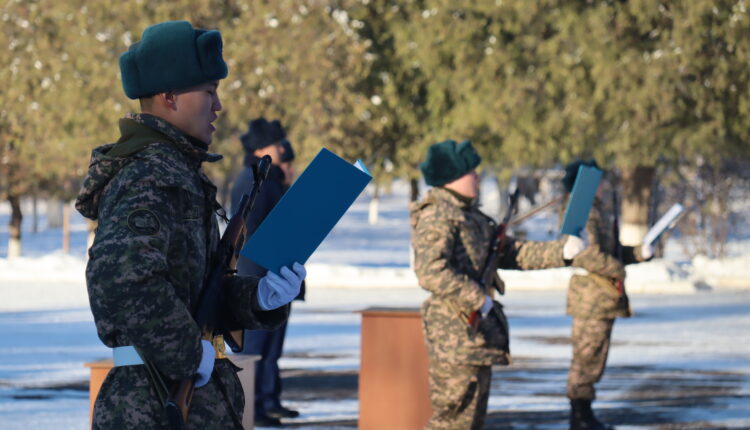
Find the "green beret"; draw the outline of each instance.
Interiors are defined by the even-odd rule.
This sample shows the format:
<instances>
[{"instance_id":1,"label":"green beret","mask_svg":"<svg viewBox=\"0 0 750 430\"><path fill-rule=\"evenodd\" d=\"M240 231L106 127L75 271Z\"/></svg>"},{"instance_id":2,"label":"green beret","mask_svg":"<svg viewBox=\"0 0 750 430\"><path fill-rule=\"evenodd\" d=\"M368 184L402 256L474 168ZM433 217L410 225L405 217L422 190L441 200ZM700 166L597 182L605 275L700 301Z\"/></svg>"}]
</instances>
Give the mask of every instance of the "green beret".
<instances>
[{"instance_id":1,"label":"green beret","mask_svg":"<svg viewBox=\"0 0 750 430\"><path fill-rule=\"evenodd\" d=\"M204 83L225 78L228 73L228 68L222 57L222 41L220 32L216 30L194 29L188 21L168 21L148 27L143 33L142 38L121 55L119 61L124 91L129 98L135 99L165 92L188 88Z\"/></svg>"},{"instance_id":2,"label":"green beret","mask_svg":"<svg viewBox=\"0 0 750 430\"><path fill-rule=\"evenodd\" d=\"M588 160L577 160L570 163L565 167L565 174L561 181L564 187L567 192L571 192L573 188L579 169L581 165L598 168L600 168L594 159L590 159Z\"/></svg>"},{"instance_id":3,"label":"green beret","mask_svg":"<svg viewBox=\"0 0 750 430\"><path fill-rule=\"evenodd\" d=\"M474 169L480 164L481 158L468 140L458 144L452 140L446 140L446 141L434 144L429 147L426 160L420 164L420 169L424 176L426 183L431 186L440 186L457 179Z\"/></svg>"}]
</instances>

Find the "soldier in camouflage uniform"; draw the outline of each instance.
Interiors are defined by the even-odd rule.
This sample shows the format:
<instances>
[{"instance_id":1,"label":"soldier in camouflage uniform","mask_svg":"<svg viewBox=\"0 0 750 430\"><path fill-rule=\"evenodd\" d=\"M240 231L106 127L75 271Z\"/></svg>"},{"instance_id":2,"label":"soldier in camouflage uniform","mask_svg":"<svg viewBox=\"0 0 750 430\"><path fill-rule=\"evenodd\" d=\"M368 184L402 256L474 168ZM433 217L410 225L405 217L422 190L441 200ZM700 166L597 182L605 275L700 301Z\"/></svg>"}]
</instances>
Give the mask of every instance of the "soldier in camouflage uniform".
<instances>
[{"instance_id":1,"label":"soldier in camouflage uniform","mask_svg":"<svg viewBox=\"0 0 750 430\"><path fill-rule=\"evenodd\" d=\"M428 424L428 429L482 429L485 418L493 364L509 364L509 350L491 339L493 334L503 331L501 318L486 318L497 304L492 301L490 287L481 284L482 273L497 226L493 220L479 210L477 202L479 181L475 169L481 159L468 141L458 144L449 140L431 146L426 160L420 166L428 185L433 186L424 199L411 205L410 212L415 271L421 287L432 293L421 308L423 329L429 352L429 382L433 414ZM512 269L538 269L566 266L564 256L571 259L584 248L579 238L545 243L509 239L500 267ZM470 330L467 324L474 311L484 316L482 323L489 322L478 331Z\"/></svg>"},{"instance_id":2,"label":"soldier in camouflage uniform","mask_svg":"<svg viewBox=\"0 0 750 430\"><path fill-rule=\"evenodd\" d=\"M86 272L90 304L100 339L113 350L115 365L102 385L94 407L93 429L167 429L168 425L163 408L142 359L152 361L168 383L198 376L186 429L238 429L245 400L236 372L238 368L225 358L223 339L205 339L192 316L219 240L216 212L223 212L216 201L216 188L200 168L203 162L217 162L222 156L207 152L214 129L212 125L221 106L217 93L218 81L228 74L221 52L222 43L219 31L195 30L189 22L165 22L145 29L142 39L119 59L127 97L140 99L143 113L129 115L120 120L121 137L116 143L94 148L88 173L75 206L85 217L99 221ZM274 328L287 321L289 301L298 293L303 271L292 275L261 278L236 276L227 279L225 286L227 299L222 310L245 328Z\"/></svg>"},{"instance_id":3,"label":"soldier in camouflage uniform","mask_svg":"<svg viewBox=\"0 0 750 430\"><path fill-rule=\"evenodd\" d=\"M571 403L570 428L583 430L612 428L597 420L590 407L595 397L594 384L600 380L604 370L608 354L614 318L631 316L627 295L622 287L625 277L624 265L647 260L653 255L653 249L648 246L637 247L622 246L622 261L614 256L618 238L614 237L612 205L607 206L601 198L602 192L600 187L585 228L590 245L574 259L574 265L585 269L588 273L573 275L570 281L567 299L567 313L573 317L572 335L573 355L567 383L567 393ZM597 167L595 161L576 161L566 167L566 174L562 181L567 193L571 192L579 168L582 164Z\"/></svg>"}]
</instances>

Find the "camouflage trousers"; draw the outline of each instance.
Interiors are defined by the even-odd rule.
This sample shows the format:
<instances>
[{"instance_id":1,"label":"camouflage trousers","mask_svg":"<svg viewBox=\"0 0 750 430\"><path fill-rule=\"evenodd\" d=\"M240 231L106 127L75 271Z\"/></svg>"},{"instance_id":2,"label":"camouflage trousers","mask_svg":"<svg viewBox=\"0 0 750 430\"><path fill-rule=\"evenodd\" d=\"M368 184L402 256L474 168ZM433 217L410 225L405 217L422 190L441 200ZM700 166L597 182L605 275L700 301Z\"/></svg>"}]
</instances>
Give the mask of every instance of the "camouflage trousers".
<instances>
[{"instance_id":1,"label":"camouflage trousers","mask_svg":"<svg viewBox=\"0 0 750 430\"><path fill-rule=\"evenodd\" d=\"M572 399L586 399L591 400L595 399L595 393L594 384L600 380L605 368L609 350L611 335L614 319L577 318L573 318L572 337L573 354L567 382L567 396Z\"/></svg>"},{"instance_id":2,"label":"camouflage trousers","mask_svg":"<svg viewBox=\"0 0 750 430\"><path fill-rule=\"evenodd\" d=\"M426 427L429 430L479 430L484 428L484 424L489 396L489 392L491 377L491 366L482 366L460 365L453 363L438 362L431 359L430 364L429 380L430 396L433 413Z\"/></svg>"}]
</instances>

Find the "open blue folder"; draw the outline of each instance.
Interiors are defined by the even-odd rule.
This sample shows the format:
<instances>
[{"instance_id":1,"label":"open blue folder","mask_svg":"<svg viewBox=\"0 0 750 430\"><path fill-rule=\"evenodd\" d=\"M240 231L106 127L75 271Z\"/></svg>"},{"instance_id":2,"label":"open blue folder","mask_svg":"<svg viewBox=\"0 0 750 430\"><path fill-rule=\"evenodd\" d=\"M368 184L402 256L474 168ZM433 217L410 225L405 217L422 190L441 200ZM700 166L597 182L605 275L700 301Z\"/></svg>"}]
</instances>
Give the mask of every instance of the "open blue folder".
<instances>
[{"instance_id":1,"label":"open blue folder","mask_svg":"<svg viewBox=\"0 0 750 430\"><path fill-rule=\"evenodd\" d=\"M295 261L304 264L363 190L372 178L360 161L355 165L351 164L323 147L316 156L268 215L255 232L248 240L241 251L243 256L278 274L283 266L291 266Z\"/></svg>"},{"instance_id":2,"label":"open blue folder","mask_svg":"<svg viewBox=\"0 0 750 430\"><path fill-rule=\"evenodd\" d=\"M580 236L587 222L603 172L601 170L591 166L581 165L577 174L576 178L565 213L563 223L561 227L560 234Z\"/></svg>"}]
</instances>

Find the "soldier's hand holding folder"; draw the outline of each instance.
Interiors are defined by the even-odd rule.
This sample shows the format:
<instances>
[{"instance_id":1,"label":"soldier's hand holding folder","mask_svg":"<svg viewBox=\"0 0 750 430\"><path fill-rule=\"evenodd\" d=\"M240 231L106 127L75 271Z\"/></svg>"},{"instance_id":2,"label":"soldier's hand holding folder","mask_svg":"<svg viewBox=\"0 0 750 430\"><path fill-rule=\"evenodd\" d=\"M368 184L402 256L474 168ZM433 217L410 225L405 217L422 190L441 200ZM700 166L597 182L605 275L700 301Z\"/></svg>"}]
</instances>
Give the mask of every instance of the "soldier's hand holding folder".
<instances>
[{"instance_id":1,"label":"soldier's hand holding folder","mask_svg":"<svg viewBox=\"0 0 750 430\"><path fill-rule=\"evenodd\" d=\"M306 269L300 264L295 262L291 269L285 266L281 268L280 275L270 271L259 282L257 293L259 305L266 310L270 310L278 308L290 302L298 295L302 282L306 275Z\"/></svg>"},{"instance_id":2,"label":"soldier's hand holding folder","mask_svg":"<svg viewBox=\"0 0 750 430\"><path fill-rule=\"evenodd\" d=\"M566 240L563 247L563 260L572 260L585 249L588 245L585 234L580 237L572 235L569 235Z\"/></svg>"}]
</instances>

